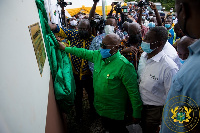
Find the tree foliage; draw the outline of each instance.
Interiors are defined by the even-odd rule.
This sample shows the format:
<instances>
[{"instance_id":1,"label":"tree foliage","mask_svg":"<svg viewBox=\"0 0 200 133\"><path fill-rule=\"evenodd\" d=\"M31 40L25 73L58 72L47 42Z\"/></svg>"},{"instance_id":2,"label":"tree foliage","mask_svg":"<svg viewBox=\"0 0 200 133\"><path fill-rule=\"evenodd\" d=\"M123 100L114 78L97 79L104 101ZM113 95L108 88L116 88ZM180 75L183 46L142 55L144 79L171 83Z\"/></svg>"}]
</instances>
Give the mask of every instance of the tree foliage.
<instances>
[{"instance_id":1,"label":"tree foliage","mask_svg":"<svg viewBox=\"0 0 200 133\"><path fill-rule=\"evenodd\" d=\"M165 8L165 10L168 11L171 9L169 8L173 8L175 12L175 0L150 0L153 2L161 2L163 8L164 6ZM125 2L129 2L134 1L132 0L124 0ZM137 1L137 2L141 0L134 0Z\"/></svg>"}]
</instances>

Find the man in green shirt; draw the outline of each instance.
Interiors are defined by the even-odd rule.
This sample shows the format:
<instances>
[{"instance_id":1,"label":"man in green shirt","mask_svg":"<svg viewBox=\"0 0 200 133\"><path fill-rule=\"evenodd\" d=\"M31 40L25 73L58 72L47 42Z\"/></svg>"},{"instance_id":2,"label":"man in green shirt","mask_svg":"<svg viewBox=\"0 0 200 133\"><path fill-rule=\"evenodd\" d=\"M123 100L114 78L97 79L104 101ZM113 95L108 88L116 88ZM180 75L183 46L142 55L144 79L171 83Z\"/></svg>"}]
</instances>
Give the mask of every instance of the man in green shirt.
<instances>
[{"instance_id":1,"label":"man in green shirt","mask_svg":"<svg viewBox=\"0 0 200 133\"><path fill-rule=\"evenodd\" d=\"M124 120L125 110L128 98L130 99L132 106L133 110L133 114L132 114L134 122L138 122L141 117L142 103L139 92L138 87L137 79L137 75L133 65L123 56L122 56L118 50L118 46L120 43L120 39L117 35L113 33L114 34L109 34L103 39L101 47L103 47L99 50L94 51L81 48L71 47L66 47L60 42L60 49L64 50L68 53L74 54L78 57L85 59L94 63L93 81L94 93L94 106L97 112L102 118L102 123L105 129L112 133L123 133L128 132L125 126Z\"/></svg>"}]
</instances>

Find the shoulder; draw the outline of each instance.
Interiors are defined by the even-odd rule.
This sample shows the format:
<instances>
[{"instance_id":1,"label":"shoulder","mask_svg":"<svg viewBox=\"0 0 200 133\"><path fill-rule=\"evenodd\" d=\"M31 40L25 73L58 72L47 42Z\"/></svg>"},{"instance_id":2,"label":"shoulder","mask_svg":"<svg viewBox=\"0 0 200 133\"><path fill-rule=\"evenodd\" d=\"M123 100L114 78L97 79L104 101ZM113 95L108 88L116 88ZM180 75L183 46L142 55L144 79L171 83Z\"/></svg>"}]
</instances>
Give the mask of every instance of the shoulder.
<instances>
[{"instance_id":1,"label":"shoulder","mask_svg":"<svg viewBox=\"0 0 200 133\"><path fill-rule=\"evenodd\" d=\"M162 59L163 61L163 63L162 63L165 67L167 69L171 69L169 70L173 69L177 69L178 71L178 67L176 63L169 57L165 54Z\"/></svg>"},{"instance_id":2,"label":"shoulder","mask_svg":"<svg viewBox=\"0 0 200 133\"><path fill-rule=\"evenodd\" d=\"M132 63L131 63L122 55L121 54L119 60L125 65L129 66L133 66Z\"/></svg>"}]
</instances>

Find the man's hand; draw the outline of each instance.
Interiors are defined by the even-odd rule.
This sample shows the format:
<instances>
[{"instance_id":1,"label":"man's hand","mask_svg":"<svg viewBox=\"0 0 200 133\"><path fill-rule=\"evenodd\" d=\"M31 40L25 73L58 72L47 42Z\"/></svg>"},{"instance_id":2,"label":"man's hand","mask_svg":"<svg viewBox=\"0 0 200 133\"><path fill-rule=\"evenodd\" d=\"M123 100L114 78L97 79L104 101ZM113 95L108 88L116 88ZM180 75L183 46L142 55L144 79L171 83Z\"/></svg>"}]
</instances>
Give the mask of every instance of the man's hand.
<instances>
[{"instance_id":1,"label":"man's hand","mask_svg":"<svg viewBox=\"0 0 200 133\"><path fill-rule=\"evenodd\" d=\"M132 117L134 118L131 120L133 120L133 124L137 124L140 123L141 119L142 118L136 118Z\"/></svg>"},{"instance_id":2,"label":"man's hand","mask_svg":"<svg viewBox=\"0 0 200 133\"><path fill-rule=\"evenodd\" d=\"M150 8L153 10L157 10L156 5L152 2L150 2Z\"/></svg>"},{"instance_id":3,"label":"man's hand","mask_svg":"<svg viewBox=\"0 0 200 133\"><path fill-rule=\"evenodd\" d=\"M58 42L59 44L59 49L64 50L65 50L65 47L63 43L62 42Z\"/></svg>"},{"instance_id":4,"label":"man's hand","mask_svg":"<svg viewBox=\"0 0 200 133\"><path fill-rule=\"evenodd\" d=\"M114 2L113 1L111 5L113 9L114 6Z\"/></svg>"},{"instance_id":5,"label":"man's hand","mask_svg":"<svg viewBox=\"0 0 200 133\"><path fill-rule=\"evenodd\" d=\"M54 31L57 27L57 25L55 24L49 23L49 24L51 31Z\"/></svg>"}]
</instances>

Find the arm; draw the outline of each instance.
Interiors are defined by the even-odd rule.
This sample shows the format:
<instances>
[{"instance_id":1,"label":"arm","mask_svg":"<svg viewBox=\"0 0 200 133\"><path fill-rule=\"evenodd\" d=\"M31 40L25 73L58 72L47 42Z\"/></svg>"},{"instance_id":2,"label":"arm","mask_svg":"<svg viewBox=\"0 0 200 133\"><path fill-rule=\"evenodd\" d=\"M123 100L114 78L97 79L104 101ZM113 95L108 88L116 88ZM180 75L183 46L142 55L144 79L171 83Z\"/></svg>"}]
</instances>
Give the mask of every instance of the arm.
<instances>
[{"instance_id":1,"label":"arm","mask_svg":"<svg viewBox=\"0 0 200 133\"><path fill-rule=\"evenodd\" d=\"M164 79L164 88L165 86L166 95L167 95L171 86L171 82L174 75L177 73L178 69L173 69L171 70L165 74Z\"/></svg>"},{"instance_id":2,"label":"arm","mask_svg":"<svg viewBox=\"0 0 200 133\"><path fill-rule=\"evenodd\" d=\"M139 10L139 14L137 22L138 23L141 25L141 30L142 28L142 14L143 8L140 8Z\"/></svg>"},{"instance_id":3,"label":"arm","mask_svg":"<svg viewBox=\"0 0 200 133\"><path fill-rule=\"evenodd\" d=\"M98 51L89 50L82 48L70 47L66 47L61 43L63 42L58 42L60 46L59 45L59 49L64 50L66 51L64 52L70 53L77 56L78 57L82 58L94 63L95 59L94 58L98 56Z\"/></svg>"},{"instance_id":4,"label":"arm","mask_svg":"<svg viewBox=\"0 0 200 133\"><path fill-rule=\"evenodd\" d=\"M113 11L114 3L111 4L112 8L109 14L108 15L108 16L112 16Z\"/></svg>"},{"instance_id":5,"label":"arm","mask_svg":"<svg viewBox=\"0 0 200 133\"><path fill-rule=\"evenodd\" d=\"M57 34L57 35L62 37L65 38L70 38L73 32L73 30L63 29L59 27L59 26L55 24L50 24L49 22L49 24L51 31L52 31Z\"/></svg>"},{"instance_id":6,"label":"arm","mask_svg":"<svg viewBox=\"0 0 200 133\"><path fill-rule=\"evenodd\" d=\"M162 21L159 13L158 12L158 11L155 4L152 2L150 4L151 9L154 10L156 17L157 23L158 25L156 26L162 26Z\"/></svg>"},{"instance_id":7,"label":"arm","mask_svg":"<svg viewBox=\"0 0 200 133\"><path fill-rule=\"evenodd\" d=\"M93 17L94 19L96 7L97 3L97 1L94 1L94 3L90 11L89 18L90 21Z\"/></svg>"},{"instance_id":8,"label":"arm","mask_svg":"<svg viewBox=\"0 0 200 133\"><path fill-rule=\"evenodd\" d=\"M133 65L131 64L126 64L126 65L122 71L122 81L127 90L129 97L130 100L132 105L133 113L133 117L136 118L141 118L142 104L138 87L137 79L137 75Z\"/></svg>"}]
</instances>

